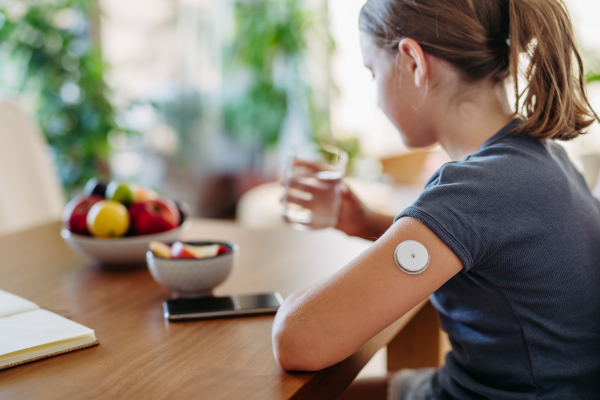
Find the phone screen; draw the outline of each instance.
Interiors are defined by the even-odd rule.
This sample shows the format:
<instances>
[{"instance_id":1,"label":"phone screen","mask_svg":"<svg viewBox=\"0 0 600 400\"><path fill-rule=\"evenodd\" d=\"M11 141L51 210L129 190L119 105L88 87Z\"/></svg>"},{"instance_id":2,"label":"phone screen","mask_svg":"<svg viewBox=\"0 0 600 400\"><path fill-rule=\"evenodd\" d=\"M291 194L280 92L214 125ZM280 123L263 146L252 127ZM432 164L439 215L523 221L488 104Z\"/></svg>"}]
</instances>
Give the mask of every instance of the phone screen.
<instances>
[{"instance_id":1,"label":"phone screen","mask_svg":"<svg viewBox=\"0 0 600 400\"><path fill-rule=\"evenodd\" d=\"M283 301L279 293L269 293L266 294L241 295L228 297L211 297L172 299L163 302L164 313L165 317L171 320L205 318L226 316L260 314L275 313Z\"/></svg>"}]
</instances>

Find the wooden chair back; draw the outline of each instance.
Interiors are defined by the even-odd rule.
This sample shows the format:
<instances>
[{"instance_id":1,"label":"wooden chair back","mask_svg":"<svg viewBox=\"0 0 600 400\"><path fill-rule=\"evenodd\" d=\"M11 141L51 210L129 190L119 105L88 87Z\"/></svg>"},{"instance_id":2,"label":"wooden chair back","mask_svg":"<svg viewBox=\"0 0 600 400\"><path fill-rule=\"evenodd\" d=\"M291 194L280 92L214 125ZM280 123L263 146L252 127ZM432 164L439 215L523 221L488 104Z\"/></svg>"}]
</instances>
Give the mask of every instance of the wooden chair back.
<instances>
[{"instance_id":1,"label":"wooden chair back","mask_svg":"<svg viewBox=\"0 0 600 400\"><path fill-rule=\"evenodd\" d=\"M383 172L391 177L394 183L400 185L412 185L424 183L426 179L423 175L423 166L430 151L426 150L427 151L416 151L396 156L381 159Z\"/></svg>"}]
</instances>

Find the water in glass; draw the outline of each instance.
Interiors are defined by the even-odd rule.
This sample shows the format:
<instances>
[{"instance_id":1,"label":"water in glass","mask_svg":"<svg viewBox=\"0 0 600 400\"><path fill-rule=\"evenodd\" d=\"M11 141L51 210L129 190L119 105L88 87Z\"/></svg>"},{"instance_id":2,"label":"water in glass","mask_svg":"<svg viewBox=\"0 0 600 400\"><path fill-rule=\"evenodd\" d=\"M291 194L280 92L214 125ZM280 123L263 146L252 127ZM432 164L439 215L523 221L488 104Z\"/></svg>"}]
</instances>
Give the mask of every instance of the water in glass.
<instances>
[{"instance_id":1,"label":"water in glass","mask_svg":"<svg viewBox=\"0 0 600 400\"><path fill-rule=\"evenodd\" d=\"M301 230L320 229L331 227L336 225L339 212L340 202L339 184L344 174L344 170L327 170L315 171L312 169L299 166L294 166L286 188L286 199L284 199L283 219L297 229ZM287 201L287 193L293 194L294 196L303 198L310 201L310 208L304 207L298 204ZM302 191L289 186L304 186L311 192Z\"/></svg>"}]
</instances>

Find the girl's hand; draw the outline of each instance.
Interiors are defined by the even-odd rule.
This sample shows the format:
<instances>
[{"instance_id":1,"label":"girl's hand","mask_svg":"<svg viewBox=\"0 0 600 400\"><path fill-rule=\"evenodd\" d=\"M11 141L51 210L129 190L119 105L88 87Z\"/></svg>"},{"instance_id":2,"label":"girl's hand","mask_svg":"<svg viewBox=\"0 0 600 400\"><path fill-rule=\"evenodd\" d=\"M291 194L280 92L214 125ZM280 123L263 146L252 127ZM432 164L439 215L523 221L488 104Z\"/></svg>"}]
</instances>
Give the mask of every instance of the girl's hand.
<instances>
[{"instance_id":1,"label":"girl's hand","mask_svg":"<svg viewBox=\"0 0 600 400\"><path fill-rule=\"evenodd\" d=\"M378 213L368 208L349 188L343 181L340 187L341 197L341 203L340 212L336 228L351 236L355 236L374 241L383 235L393 224L394 217Z\"/></svg>"},{"instance_id":2,"label":"girl's hand","mask_svg":"<svg viewBox=\"0 0 600 400\"><path fill-rule=\"evenodd\" d=\"M372 235L371 228L372 223L371 218L373 214L351 190L345 182L341 182L339 186L341 200L340 211L338 217L338 224L334 227L350 236L357 236L373 240L373 238L368 236ZM378 237L384 232L380 232L377 236Z\"/></svg>"},{"instance_id":3,"label":"girl's hand","mask_svg":"<svg viewBox=\"0 0 600 400\"><path fill-rule=\"evenodd\" d=\"M355 236L370 240L375 240L382 235L393 223L393 217L383 215L370 210L351 190L344 181L336 183L340 198L340 204L336 228L350 236ZM310 185L304 184L297 180L292 179L289 183L287 197L281 200L312 210L315 215L327 214L327 209L331 207L331 183L322 182L317 185ZM321 171L317 165L301 161L295 161L295 167L301 167L313 173Z\"/></svg>"}]
</instances>

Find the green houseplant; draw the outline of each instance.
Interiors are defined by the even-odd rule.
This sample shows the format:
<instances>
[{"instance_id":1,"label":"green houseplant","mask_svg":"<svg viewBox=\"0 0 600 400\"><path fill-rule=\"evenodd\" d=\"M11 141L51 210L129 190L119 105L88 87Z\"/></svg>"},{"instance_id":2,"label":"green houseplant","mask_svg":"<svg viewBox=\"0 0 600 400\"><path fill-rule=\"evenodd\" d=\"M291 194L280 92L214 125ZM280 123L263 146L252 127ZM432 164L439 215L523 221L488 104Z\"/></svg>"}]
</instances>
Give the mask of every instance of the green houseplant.
<instances>
[{"instance_id":1,"label":"green houseplant","mask_svg":"<svg viewBox=\"0 0 600 400\"><path fill-rule=\"evenodd\" d=\"M37 120L50 146L64 187L69 191L81 185L92 176L108 177L109 132L119 128L114 120L115 110L107 98L108 89L103 76L107 67L103 62L98 44L92 41L93 24L89 23L96 2L83 0L57 0L59 1L21 3L18 12L14 10L16 2L4 4L0 9L0 68L17 70L18 79L2 82L3 87L33 99Z\"/></svg>"},{"instance_id":2,"label":"green houseplant","mask_svg":"<svg viewBox=\"0 0 600 400\"><path fill-rule=\"evenodd\" d=\"M341 141L334 140L330 128L328 99L321 100L302 70L308 46L307 37L319 42L329 55L334 50L334 43L328 31L326 9L306 10L301 0L239 0L234 3L235 27L232 43L225 58L228 71L243 69L246 73L247 84L243 91L225 104L224 111L225 127L234 137L254 151L260 153L273 147L278 143L284 122L292 103L301 104L309 121L311 140L337 145L350 153L352 159L358 152L358 143L356 139ZM330 88L325 88L326 94Z\"/></svg>"},{"instance_id":3,"label":"green houseplant","mask_svg":"<svg viewBox=\"0 0 600 400\"><path fill-rule=\"evenodd\" d=\"M305 32L310 23L308 16L302 9L299 0L255 0L234 2L235 18L235 32L230 52L226 58L229 68L243 68L248 72L249 82L245 90L226 105L224 112L226 128L243 143L260 148L270 147L276 143L287 112L292 88L287 82L276 82L275 70L277 62L292 65L299 63L302 52L306 49ZM297 81L301 78L297 75L288 77L288 81Z\"/></svg>"}]
</instances>

